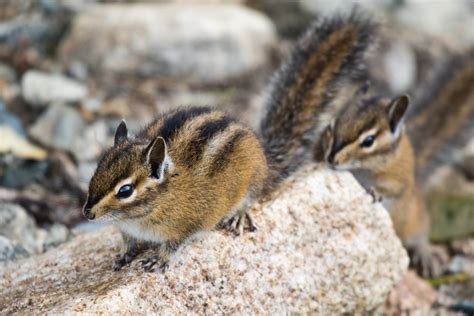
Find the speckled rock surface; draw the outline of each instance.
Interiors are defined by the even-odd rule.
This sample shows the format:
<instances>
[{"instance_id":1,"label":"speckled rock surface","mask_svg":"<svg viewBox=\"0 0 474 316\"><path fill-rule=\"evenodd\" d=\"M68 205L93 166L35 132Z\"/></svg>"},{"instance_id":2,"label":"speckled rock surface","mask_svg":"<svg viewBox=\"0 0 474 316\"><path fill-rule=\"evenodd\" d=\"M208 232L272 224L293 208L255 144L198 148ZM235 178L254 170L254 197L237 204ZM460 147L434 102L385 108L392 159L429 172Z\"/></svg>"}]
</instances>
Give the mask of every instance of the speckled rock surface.
<instances>
[{"instance_id":1,"label":"speckled rock surface","mask_svg":"<svg viewBox=\"0 0 474 316\"><path fill-rule=\"evenodd\" d=\"M166 273L144 273L138 261L118 273L111 270L112 261L119 247L119 233L113 228L106 228L95 233L84 234L65 244L42 255L0 267L0 313L69 313L73 312L92 313L150 313L171 314L192 312L214 314L218 313L271 314L306 313L339 314L372 311L383 303L391 289L401 280L406 271L408 260L405 252L395 235L388 214L381 206L372 204L371 199L349 174L332 172L324 169L315 171L312 166L286 183L276 194L277 198L257 206L254 211L259 230L241 237L234 237L219 231L201 234L184 244L173 258Z\"/></svg>"}]
</instances>

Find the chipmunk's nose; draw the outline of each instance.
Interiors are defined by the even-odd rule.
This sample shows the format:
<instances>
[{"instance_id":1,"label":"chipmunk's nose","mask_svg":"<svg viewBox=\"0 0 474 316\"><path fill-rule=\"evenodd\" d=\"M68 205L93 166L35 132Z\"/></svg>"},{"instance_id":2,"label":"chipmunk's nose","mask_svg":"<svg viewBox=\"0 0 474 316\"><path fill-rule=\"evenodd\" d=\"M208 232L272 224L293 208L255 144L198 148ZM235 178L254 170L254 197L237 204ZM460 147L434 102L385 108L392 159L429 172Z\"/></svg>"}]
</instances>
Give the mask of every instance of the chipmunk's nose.
<instances>
[{"instance_id":1,"label":"chipmunk's nose","mask_svg":"<svg viewBox=\"0 0 474 316\"><path fill-rule=\"evenodd\" d=\"M83 209L83 214L87 219L92 220L95 218L95 214L92 213L92 209L86 206Z\"/></svg>"}]
</instances>

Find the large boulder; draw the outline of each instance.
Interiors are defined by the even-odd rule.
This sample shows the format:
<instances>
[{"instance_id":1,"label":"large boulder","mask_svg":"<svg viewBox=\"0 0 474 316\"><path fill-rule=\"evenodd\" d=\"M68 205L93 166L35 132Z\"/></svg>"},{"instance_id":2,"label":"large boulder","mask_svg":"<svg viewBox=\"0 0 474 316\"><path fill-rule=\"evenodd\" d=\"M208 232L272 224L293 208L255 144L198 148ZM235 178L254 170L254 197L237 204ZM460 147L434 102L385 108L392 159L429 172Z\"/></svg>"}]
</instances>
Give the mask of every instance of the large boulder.
<instances>
[{"instance_id":1,"label":"large boulder","mask_svg":"<svg viewBox=\"0 0 474 316\"><path fill-rule=\"evenodd\" d=\"M165 4L148 3L144 4L133 4L97 5L77 16L73 23L71 31L60 47L60 56L64 62L70 63L79 61L87 65L91 70L106 73L132 75L151 75L165 77L197 84L218 83L240 77L258 69L267 63L269 53L276 43L275 31L271 22L262 14L242 6L231 4Z\"/></svg>"},{"instance_id":2,"label":"large boulder","mask_svg":"<svg viewBox=\"0 0 474 316\"><path fill-rule=\"evenodd\" d=\"M91 314L107 313L144 314L150 313L169 314L200 313L213 314L227 313L264 314L318 313L325 314L362 313L375 310L383 303L391 289L401 280L407 270L408 258L393 230L389 215L379 204L373 204L371 199L349 173L337 173L324 169L319 170L309 167L288 182L275 194L276 198L256 206L254 213L259 230L237 238L220 231L200 234L185 243L171 260L170 269L164 273L145 273L137 260L119 272L112 272L112 262L119 248L120 236L116 229L108 228L92 233L87 233L45 254L0 268L0 309L4 313L43 313L60 314L76 312Z\"/></svg>"}]
</instances>

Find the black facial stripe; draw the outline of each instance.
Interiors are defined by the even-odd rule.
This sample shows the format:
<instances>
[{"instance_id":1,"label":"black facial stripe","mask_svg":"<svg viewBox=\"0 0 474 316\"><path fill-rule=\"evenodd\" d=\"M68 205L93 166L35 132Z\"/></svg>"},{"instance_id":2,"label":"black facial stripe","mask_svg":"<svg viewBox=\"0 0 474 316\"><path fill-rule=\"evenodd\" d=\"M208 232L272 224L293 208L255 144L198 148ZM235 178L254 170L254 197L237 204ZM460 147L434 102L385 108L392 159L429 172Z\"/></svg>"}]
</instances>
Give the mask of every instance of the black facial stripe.
<instances>
[{"instance_id":1,"label":"black facial stripe","mask_svg":"<svg viewBox=\"0 0 474 316\"><path fill-rule=\"evenodd\" d=\"M220 132L224 131L230 124L233 120L228 117L223 117L219 119L206 122L198 129L197 134L194 138L189 141L187 147L185 160L191 163L199 161L205 148L205 146L214 136Z\"/></svg>"},{"instance_id":2,"label":"black facial stripe","mask_svg":"<svg viewBox=\"0 0 474 316\"><path fill-rule=\"evenodd\" d=\"M235 147L243 138L247 133L247 131L240 130L233 134L227 142L220 150L215 156L209 167L209 175L212 177L221 170L225 168L225 166L229 163L229 159L235 149Z\"/></svg>"},{"instance_id":3,"label":"black facial stripe","mask_svg":"<svg viewBox=\"0 0 474 316\"><path fill-rule=\"evenodd\" d=\"M165 119L165 121L163 125L156 136L161 136L167 141L173 137L185 123L191 119L201 115L207 113L211 112L211 109L206 107L194 107L192 108L180 110L174 113L169 117Z\"/></svg>"},{"instance_id":4,"label":"black facial stripe","mask_svg":"<svg viewBox=\"0 0 474 316\"><path fill-rule=\"evenodd\" d=\"M349 144L353 142L354 141L335 141L331 150L330 156L334 156L333 157L340 151Z\"/></svg>"},{"instance_id":5,"label":"black facial stripe","mask_svg":"<svg viewBox=\"0 0 474 316\"><path fill-rule=\"evenodd\" d=\"M84 204L84 209L91 209L100 201L102 197L96 196L89 196L87 200L85 206Z\"/></svg>"}]
</instances>

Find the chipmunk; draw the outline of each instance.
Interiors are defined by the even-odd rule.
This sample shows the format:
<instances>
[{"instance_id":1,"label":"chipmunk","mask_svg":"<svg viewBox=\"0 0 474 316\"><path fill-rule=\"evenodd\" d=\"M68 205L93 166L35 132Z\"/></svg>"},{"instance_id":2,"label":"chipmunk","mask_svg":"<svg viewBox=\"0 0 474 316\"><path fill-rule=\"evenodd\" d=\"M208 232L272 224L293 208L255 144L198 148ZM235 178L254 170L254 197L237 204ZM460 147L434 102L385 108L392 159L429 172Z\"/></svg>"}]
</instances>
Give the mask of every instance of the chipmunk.
<instances>
[{"instance_id":1,"label":"chipmunk","mask_svg":"<svg viewBox=\"0 0 474 316\"><path fill-rule=\"evenodd\" d=\"M356 178L369 192L374 197L374 201L381 201L385 207L390 213L396 233L412 256L412 264L421 268L421 272L426 276L439 274L441 269L440 261L432 250L428 240L429 216L415 179L415 163L413 149L403 125L403 119L409 104L409 97L401 96L392 100L379 97L362 98L352 101L323 133L321 139L321 144L326 162L336 170L350 170Z\"/></svg>"},{"instance_id":2,"label":"chipmunk","mask_svg":"<svg viewBox=\"0 0 474 316\"><path fill-rule=\"evenodd\" d=\"M114 263L114 269L118 270L133 260L143 249L153 245L159 245L157 253L142 261L146 271L152 271L157 267L166 270L170 256L185 239L199 231L211 230L219 224L239 234L243 232L245 222L249 223L250 230L256 229L247 208L252 202L268 193L306 161L311 161L311 151L306 147L305 140L317 126L314 113L327 107L342 85L360 74L359 61L370 43L370 28L368 22L354 14L347 18L327 19L314 23L298 43L291 59L277 74L272 82L270 93L258 138L254 132L221 112L205 107L192 107L175 110L160 116L134 137L130 137L125 122L120 123L115 133L114 145L102 157L90 182L88 197L83 209L84 216L90 220L110 220L119 227L124 237L124 247Z\"/></svg>"},{"instance_id":3,"label":"chipmunk","mask_svg":"<svg viewBox=\"0 0 474 316\"><path fill-rule=\"evenodd\" d=\"M329 165L338 170L350 170L364 187L378 200L382 199L383 204L390 213L396 232L409 252L411 259L411 265L417 268L421 275L425 277L436 276L442 273L446 257L441 251L429 243L430 214L425 204L423 193L416 176L425 164L430 154L438 150L438 146L432 146L436 142L441 143L449 139L467 120L474 111L474 93L472 89L474 81L474 67L469 63L473 60L471 52L469 58L453 58L458 66L453 70L453 63L449 61L428 86L430 93L416 102L417 111L437 110L429 112L431 116L415 117L413 127L420 130L419 136L424 134L424 140L418 136L415 149L404 127L404 121L409 105L409 97L404 95L392 100L370 95L366 96L356 95L333 122L326 128L321 137L321 141L315 153L317 160L323 152L324 158ZM436 140L437 135L443 136ZM446 69L450 70L448 77ZM426 148L423 143L431 147Z\"/></svg>"}]
</instances>

